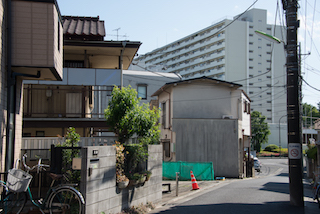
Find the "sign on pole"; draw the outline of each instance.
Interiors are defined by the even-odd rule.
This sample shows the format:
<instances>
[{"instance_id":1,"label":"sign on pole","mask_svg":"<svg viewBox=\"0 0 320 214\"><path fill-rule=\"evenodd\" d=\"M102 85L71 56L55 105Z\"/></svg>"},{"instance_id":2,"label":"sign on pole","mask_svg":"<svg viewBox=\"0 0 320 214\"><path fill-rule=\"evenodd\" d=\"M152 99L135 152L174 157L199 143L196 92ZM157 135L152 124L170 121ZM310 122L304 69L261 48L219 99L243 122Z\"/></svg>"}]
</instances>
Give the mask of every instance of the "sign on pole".
<instances>
[{"instance_id":1,"label":"sign on pole","mask_svg":"<svg viewBox=\"0 0 320 214\"><path fill-rule=\"evenodd\" d=\"M301 159L301 144L299 143L289 143L288 146L288 153L289 159Z\"/></svg>"}]
</instances>

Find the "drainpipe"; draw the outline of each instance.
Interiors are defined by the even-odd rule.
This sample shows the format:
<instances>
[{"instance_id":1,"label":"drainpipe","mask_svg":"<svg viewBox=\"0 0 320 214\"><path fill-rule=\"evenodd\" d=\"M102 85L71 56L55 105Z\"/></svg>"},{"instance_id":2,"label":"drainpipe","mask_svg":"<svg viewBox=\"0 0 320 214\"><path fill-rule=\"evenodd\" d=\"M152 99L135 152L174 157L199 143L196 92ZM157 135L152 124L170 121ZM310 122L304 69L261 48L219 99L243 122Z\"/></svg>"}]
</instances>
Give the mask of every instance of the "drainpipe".
<instances>
[{"instance_id":1,"label":"drainpipe","mask_svg":"<svg viewBox=\"0 0 320 214\"><path fill-rule=\"evenodd\" d=\"M11 15L12 5L11 0L8 0L7 3L7 9L6 7L7 12L6 17L7 21L7 110L6 133L6 141L5 164L5 171L7 171L12 168L14 161L14 152L15 120L15 91L16 93L14 80L12 76L11 65L11 53L12 43L11 39L12 33Z\"/></svg>"}]
</instances>

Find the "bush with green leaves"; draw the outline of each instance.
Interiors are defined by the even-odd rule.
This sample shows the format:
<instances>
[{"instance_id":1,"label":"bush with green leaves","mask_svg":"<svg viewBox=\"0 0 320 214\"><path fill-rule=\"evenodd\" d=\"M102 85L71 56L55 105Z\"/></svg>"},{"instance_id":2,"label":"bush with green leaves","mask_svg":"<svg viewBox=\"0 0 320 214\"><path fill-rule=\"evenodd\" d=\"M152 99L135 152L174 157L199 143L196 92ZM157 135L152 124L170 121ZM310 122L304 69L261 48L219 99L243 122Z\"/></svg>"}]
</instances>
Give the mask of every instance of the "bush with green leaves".
<instances>
[{"instance_id":1,"label":"bush with green leaves","mask_svg":"<svg viewBox=\"0 0 320 214\"><path fill-rule=\"evenodd\" d=\"M109 101L107 109L106 108L104 112L107 123L110 128L118 137L118 141L123 144L126 143L135 133L138 137L140 142L142 142L145 144L158 144L160 139L160 131L158 121L160 114L159 108L150 109L148 105L144 104L140 105L140 98L137 97L137 91L130 86L119 89L116 85L113 90L111 100Z\"/></svg>"},{"instance_id":2,"label":"bush with green leaves","mask_svg":"<svg viewBox=\"0 0 320 214\"><path fill-rule=\"evenodd\" d=\"M280 148L278 146L274 144L269 144L271 145L266 146L264 150L266 150L264 151L274 152L278 149Z\"/></svg>"},{"instance_id":3,"label":"bush with green leaves","mask_svg":"<svg viewBox=\"0 0 320 214\"><path fill-rule=\"evenodd\" d=\"M315 160L317 159L317 146L309 146L309 147L306 151L307 157Z\"/></svg>"}]
</instances>

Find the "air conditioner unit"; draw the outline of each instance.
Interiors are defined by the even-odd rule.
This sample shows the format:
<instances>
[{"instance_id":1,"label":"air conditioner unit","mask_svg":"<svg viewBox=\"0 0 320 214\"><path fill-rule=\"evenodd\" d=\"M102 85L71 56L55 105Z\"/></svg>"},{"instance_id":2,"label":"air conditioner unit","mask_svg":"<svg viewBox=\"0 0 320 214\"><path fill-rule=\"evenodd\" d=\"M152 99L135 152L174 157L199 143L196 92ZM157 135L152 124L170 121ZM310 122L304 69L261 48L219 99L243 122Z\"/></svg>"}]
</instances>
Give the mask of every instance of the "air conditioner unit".
<instances>
[{"instance_id":1,"label":"air conditioner unit","mask_svg":"<svg viewBox=\"0 0 320 214\"><path fill-rule=\"evenodd\" d=\"M222 119L233 119L233 116L231 115L224 115L223 114Z\"/></svg>"}]
</instances>

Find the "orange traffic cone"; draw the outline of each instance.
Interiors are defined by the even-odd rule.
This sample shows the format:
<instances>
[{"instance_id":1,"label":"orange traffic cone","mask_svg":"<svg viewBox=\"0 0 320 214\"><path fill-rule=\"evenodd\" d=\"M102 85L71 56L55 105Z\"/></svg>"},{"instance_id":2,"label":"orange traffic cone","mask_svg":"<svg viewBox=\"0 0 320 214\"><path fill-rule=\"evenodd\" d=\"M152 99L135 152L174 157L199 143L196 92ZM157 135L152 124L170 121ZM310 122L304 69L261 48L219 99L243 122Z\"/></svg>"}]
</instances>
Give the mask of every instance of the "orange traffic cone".
<instances>
[{"instance_id":1,"label":"orange traffic cone","mask_svg":"<svg viewBox=\"0 0 320 214\"><path fill-rule=\"evenodd\" d=\"M200 188L199 187L196 180L194 175L192 171L190 171L192 184L192 190L196 190Z\"/></svg>"}]
</instances>

